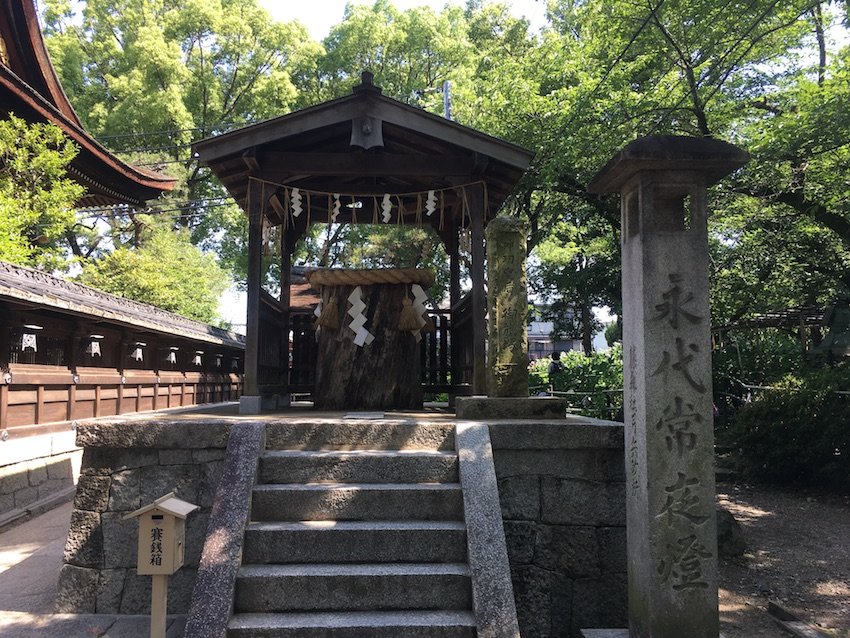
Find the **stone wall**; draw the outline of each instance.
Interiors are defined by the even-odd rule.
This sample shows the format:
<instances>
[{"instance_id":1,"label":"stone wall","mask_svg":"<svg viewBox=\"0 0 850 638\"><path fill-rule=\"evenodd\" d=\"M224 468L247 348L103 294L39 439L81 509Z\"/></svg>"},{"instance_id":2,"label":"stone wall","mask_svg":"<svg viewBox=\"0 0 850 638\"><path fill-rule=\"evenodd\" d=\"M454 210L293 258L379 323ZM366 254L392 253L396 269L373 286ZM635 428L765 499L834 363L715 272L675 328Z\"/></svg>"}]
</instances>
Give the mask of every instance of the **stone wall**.
<instances>
[{"instance_id":1,"label":"stone wall","mask_svg":"<svg viewBox=\"0 0 850 638\"><path fill-rule=\"evenodd\" d=\"M168 613L186 613L189 602L215 490L218 484L231 423L222 420L170 421L125 418L119 421L80 423L76 442L85 449L58 588L56 611L62 613L150 613L151 577L136 575L137 547L137 521L124 521L124 515L171 491L178 497L202 507L187 518L184 567L169 579Z\"/></svg>"},{"instance_id":2,"label":"stone wall","mask_svg":"<svg viewBox=\"0 0 850 638\"><path fill-rule=\"evenodd\" d=\"M82 451L75 446L74 432L70 430L64 432L0 441L0 526L31 514L37 514L53 506L57 500L70 499L75 481L79 473Z\"/></svg>"},{"instance_id":3,"label":"stone wall","mask_svg":"<svg viewBox=\"0 0 850 638\"><path fill-rule=\"evenodd\" d=\"M623 429L621 424L575 417L564 421L491 422L490 430L521 636L531 638L579 637L581 628L627 626L627 587Z\"/></svg>"},{"instance_id":4,"label":"stone wall","mask_svg":"<svg viewBox=\"0 0 850 638\"><path fill-rule=\"evenodd\" d=\"M524 638L577 637L579 628L623 626L627 623L625 503L622 425L581 418L554 421L491 422L490 430L520 628ZM124 521L122 516L172 490L183 499L202 506L187 521L186 567L169 579L169 612L186 613L210 511L232 422L224 420L172 421L124 419L79 425L77 443L86 448L59 585L57 611L72 613L148 613L150 601L150 577L136 575L136 521Z\"/></svg>"}]
</instances>

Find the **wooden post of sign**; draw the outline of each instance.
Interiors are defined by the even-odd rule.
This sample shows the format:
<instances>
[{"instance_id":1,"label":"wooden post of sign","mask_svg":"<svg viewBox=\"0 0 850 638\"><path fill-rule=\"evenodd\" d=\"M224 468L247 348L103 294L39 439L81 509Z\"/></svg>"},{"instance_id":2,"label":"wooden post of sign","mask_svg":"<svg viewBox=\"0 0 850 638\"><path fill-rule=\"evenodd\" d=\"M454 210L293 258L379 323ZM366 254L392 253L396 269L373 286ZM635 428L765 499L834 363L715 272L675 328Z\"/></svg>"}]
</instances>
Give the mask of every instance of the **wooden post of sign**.
<instances>
[{"instance_id":1,"label":"wooden post of sign","mask_svg":"<svg viewBox=\"0 0 850 638\"><path fill-rule=\"evenodd\" d=\"M151 620L150 634L150 638L165 638L166 634L167 601L168 579L168 575L164 574L157 574L152 576Z\"/></svg>"}]
</instances>

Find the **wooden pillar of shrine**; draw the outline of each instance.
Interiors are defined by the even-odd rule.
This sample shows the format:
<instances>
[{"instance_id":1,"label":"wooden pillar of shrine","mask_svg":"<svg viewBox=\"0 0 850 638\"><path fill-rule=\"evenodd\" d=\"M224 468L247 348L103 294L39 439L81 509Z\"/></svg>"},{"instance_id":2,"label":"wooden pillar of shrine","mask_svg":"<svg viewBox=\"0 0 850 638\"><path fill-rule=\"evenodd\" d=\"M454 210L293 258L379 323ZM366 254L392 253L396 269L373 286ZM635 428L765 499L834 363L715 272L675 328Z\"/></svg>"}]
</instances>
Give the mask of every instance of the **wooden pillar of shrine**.
<instances>
[{"instance_id":1,"label":"wooden pillar of shrine","mask_svg":"<svg viewBox=\"0 0 850 638\"><path fill-rule=\"evenodd\" d=\"M483 184L475 184L464 188L471 222L472 263L471 268L472 290L472 342L473 360L472 389L473 395L485 395L487 391L486 350L486 338L487 328L486 324L487 302L485 283L485 254L484 231L485 213Z\"/></svg>"},{"instance_id":2,"label":"wooden pillar of shrine","mask_svg":"<svg viewBox=\"0 0 850 638\"><path fill-rule=\"evenodd\" d=\"M261 398L259 390L259 368L260 318L262 263L262 211L261 190L258 182L249 179L247 203L247 213L249 225L248 244L246 335L246 344L244 368L243 394L240 398L240 414L258 414L261 410Z\"/></svg>"}]
</instances>

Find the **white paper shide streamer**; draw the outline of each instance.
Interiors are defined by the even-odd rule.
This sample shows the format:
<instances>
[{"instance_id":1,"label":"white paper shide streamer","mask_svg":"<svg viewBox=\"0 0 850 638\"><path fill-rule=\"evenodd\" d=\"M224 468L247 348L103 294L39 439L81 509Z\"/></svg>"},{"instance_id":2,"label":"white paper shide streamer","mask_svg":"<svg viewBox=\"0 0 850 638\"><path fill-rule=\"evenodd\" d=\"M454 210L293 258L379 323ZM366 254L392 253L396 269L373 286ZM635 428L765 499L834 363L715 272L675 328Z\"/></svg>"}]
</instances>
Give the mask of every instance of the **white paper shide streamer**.
<instances>
[{"instance_id":1,"label":"white paper shide streamer","mask_svg":"<svg viewBox=\"0 0 850 638\"><path fill-rule=\"evenodd\" d=\"M426 211L426 215L430 217L436 210L437 202L436 195L434 190L428 191L425 207Z\"/></svg>"},{"instance_id":2,"label":"white paper shide streamer","mask_svg":"<svg viewBox=\"0 0 850 638\"><path fill-rule=\"evenodd\" d=\"M334 192L333 197L333 206L331 218L331 223L336 223L337 218L340 212L341 205L340 198L340 194Z\"/></svg>"},{"instance_id":3,"label":"white paper shide streamer","mask_svg":"<svg viewBox=\"0 0 850 638\"><path fill-rule=\"evenodd\" d=\"M291 188L291 199L290 197L291 204L292 214L295 218L299 217L303 210L302 205L302 197L298 188Z\"/></svg>"},{"instance_id":4,"label":"white paper shide streamer","mask_svg":"<svg viewBox=\"0 0 850 638\"><path fill-rule=\"evenodd\" d=\"M351 305L347 312L353 318L348 327L354 332L354 344L360 347L371 344L374 340L374 336L364 327L367 319L363 311L367 308L362 298L362 292L359 285L349 295L348 300Z\"/></svg>"},{"instance_id":5,"label":"white paper shide streamer","mask_svg":"<svg viewBox=\"0 0 850 638\"><path fill-rule=\"evenodd\" d=\"M412 305L416 313L418 325L418 330L412 331L417 342L421 341L421 330L427 324L423 317L427 310L424 304L427 301L428 297L421 286L417 284L413 284L411 288L414 297Z\"/></svg>"},{"instance_id":6,"label":"white paper shide streamer","mask_svg":"<svg viewBox=\"0 0 850 638\"><path fill-rule=\"evenodd\" d=\"M381 206L382 208L382 219L384 223L388 223L391 218L391 212L392 206L391 199L389 194L384 194Z\"/></svg>"},{"instance_id":7,"label":"white paper shide streamer","mask_svg":"<svg viewBox=\"0 0 850 638\"><path fill-rule=\"evenodd\" d=\"M323 302L321 297L313 313L318 321L319 317L320 318L322 311L323 306ZM321 326L316 325L315 330L315 339L316 343L318 343L321 330Z\"/></svg>"}]
</instances>

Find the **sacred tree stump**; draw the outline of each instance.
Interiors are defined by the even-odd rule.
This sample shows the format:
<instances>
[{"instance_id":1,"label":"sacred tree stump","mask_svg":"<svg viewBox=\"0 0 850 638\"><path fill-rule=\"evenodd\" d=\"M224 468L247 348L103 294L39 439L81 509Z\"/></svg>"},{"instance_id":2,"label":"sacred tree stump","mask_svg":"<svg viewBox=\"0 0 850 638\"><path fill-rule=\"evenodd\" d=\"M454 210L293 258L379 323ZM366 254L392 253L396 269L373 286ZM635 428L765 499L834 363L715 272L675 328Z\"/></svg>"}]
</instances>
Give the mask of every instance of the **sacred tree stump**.
<instances>
[{"instance_id":1,"label":"sacred tree stump","mask_svg":"<svg viewBox=\"0 0 850 638\"><path fill-rule=\"evenodd\" d=\"M308 281L322 292L321 314L318 321L315 386L313 394L314 407L321 409L361 409L376 410L421 408L423 400L418 335L428 325L424 317L424 290L433 284L433 273L418 269L390 269L356 270L320 269L307 274Z\"/></svg>"}]
</instances>

